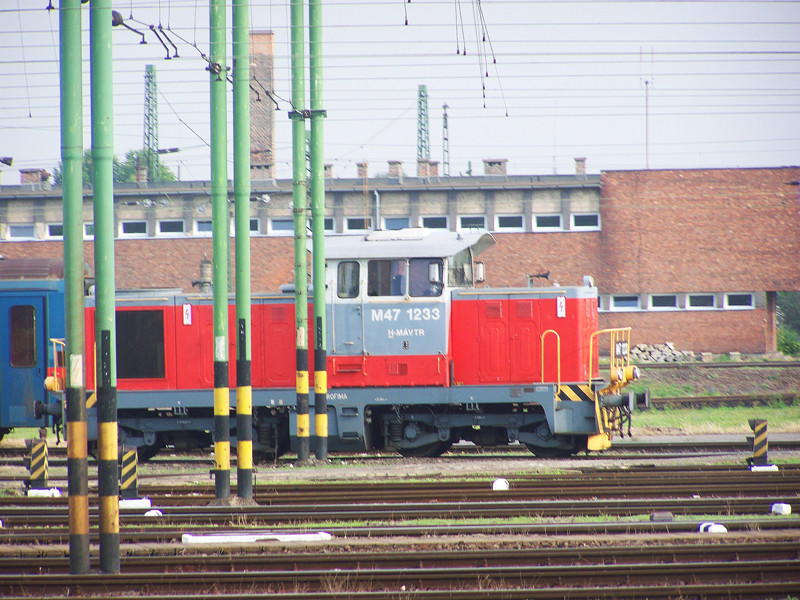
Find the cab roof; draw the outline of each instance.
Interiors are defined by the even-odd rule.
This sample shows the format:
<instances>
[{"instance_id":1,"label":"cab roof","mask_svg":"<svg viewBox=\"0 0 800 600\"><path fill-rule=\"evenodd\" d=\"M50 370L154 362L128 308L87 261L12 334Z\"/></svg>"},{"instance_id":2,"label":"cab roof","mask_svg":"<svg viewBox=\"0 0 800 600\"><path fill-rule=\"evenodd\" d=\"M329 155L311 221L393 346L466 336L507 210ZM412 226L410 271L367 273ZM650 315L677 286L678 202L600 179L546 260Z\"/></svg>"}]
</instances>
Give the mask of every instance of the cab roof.
<instances>
[{"instance_id":1,"label":"cab roof","mask_svg":"<svg viewBox=\"0 0 800 600\"><path fill-rule=\"evenodd\" d=\"M455 232L422 228L407 228L407 229L371 232L367 235L348 235L326 236L325 241L325 259L401 258L440 257L445 258L450 257L468 248L472 248L473 256L478 255L495 243L493 236L485 231Z\"/></svg>"}]
</instances>

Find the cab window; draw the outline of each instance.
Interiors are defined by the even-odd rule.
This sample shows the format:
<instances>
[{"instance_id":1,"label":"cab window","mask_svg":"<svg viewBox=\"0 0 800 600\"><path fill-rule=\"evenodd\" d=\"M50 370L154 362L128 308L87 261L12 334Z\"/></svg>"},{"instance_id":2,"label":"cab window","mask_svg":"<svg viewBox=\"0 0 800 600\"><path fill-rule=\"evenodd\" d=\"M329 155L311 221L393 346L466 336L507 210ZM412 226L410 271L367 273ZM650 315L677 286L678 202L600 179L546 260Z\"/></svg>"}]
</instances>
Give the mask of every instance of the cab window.
<instances>
[{"instance_id":1,"label":"cab window","mask_svg":"<svg viewBox=\"0 0 800 600\"><path fill-rule=\"evenodd\" d=\"M359 293L359 263L354 261L347 261L338 263L337 276L337 294L339 298L356 298Z\"/></svg>"},{"instance_id":2,"label":"cab window","mask_svg":"<svg viewBox=\"0 0 800 600\"><path fill-rule=\"evenodd\" d=\"M371 260L368 264L368 296L404 296L406 292L406 269L407 265L405 260Z\"/></svg>"},{"instance_id":3,"label":"cab window","mask_svg":"<svg viewBox=\"0 0 800 600\"><path fill-rule=\"evenodd\" d=\"M417 258L409 260L409 295L412 297L429 297L440 296L442 292L442 259L436 258Z\"/></svg>"}]
</instances>

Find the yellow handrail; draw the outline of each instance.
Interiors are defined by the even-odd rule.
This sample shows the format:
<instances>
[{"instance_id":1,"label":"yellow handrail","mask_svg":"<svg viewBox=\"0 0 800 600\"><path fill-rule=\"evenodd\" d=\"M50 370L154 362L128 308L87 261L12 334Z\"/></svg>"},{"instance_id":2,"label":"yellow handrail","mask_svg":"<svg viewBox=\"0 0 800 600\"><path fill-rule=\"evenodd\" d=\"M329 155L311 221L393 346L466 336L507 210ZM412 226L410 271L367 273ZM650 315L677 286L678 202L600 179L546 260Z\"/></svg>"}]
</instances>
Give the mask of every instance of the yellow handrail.
<instances>
[{"instance_id":1,"label":"yellow handrail","mask_svg":"<svg viewBox=\"0 0 800 600\"><path fill-rule=\"evenodd\" d=\"M592 377L593 345L595 337L606 333L610 334L610 366L612 383L619 381L618 371L622 369L623 373L622 380L625 376L625 368L629 366L630 360L630 339L631 327L624 328L615 328L599 330L592 333L590 337L589 354L589 385L591 386Z\"/></svg>"},{"instance_id":2,"label":"yellow handrail","mask_svg":"<svg viewBox=\"0 0 800 600\"><path fill-rule=\"evenodd\" d=\"M560 337L557 331L550 329L543 332L541 336L541 380L544 384L544 348L545 338L547 334L552 333L556 335L557 343L557 380L558 390L560 390L560 381L561 377L560 368Z\"/></svg>"}]
</instances>

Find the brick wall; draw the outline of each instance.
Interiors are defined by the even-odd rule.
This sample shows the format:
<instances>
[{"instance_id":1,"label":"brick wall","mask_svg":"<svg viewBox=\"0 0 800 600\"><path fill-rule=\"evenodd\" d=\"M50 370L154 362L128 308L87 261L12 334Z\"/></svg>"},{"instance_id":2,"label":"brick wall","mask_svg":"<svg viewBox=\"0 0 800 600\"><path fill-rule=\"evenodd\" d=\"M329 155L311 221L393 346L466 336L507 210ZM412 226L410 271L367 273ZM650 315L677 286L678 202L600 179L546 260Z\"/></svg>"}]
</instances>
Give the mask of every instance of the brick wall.
<instances>
[{"instance_id":1,"label":"brick wall","mask_svg":"<svg viewBox=\"0 0 800 600\"><path fill-rule=\"evenodd\" d=\"M610 291L621 293L800 290L800 214L798 210L798 167L769 169L736 169L606 172L602 174L602 232L600 238L600 279Z\"/></svg>"},{"instance_id":2,"label":"brick wall","mask_svg":"<svg viewBox=\"0 0 800 600\"><path fill-rule=\"evenodd\" d=\"M678 350L692 350L697 353L702 352L725 353L733 350L745 353L759 354L767 351L768 331L766 314L764 308L749 310L717 311L680 311L665 313L601 313L599 321L600 328L625 327L632 326L631 341L634 345L639 343L654 344L673 342Z\"/></svg>"}]
</instances>

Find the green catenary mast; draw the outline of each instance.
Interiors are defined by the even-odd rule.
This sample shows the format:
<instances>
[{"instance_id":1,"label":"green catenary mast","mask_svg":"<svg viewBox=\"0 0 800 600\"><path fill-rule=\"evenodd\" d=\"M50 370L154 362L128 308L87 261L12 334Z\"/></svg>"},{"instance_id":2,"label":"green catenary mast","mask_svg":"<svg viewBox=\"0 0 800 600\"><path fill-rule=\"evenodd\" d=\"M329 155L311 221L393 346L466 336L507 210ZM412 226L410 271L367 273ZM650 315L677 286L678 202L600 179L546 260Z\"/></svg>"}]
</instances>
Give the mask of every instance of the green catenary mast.
<instances>
[{"instance_id":1,"label":"green catenary mast","mask_svg":"<svg viewBox=\"0 0 800 600\"><path fill-rule=\"evenodd\" d=\"M100 569L107 573L118 573L120 569L119 534L118 436L117 423L115 292L113 191L113 128L112 13L110 0L92 0L90 7L91 117L95 241L96 309L95 313L97 418L98 424L98 488L100 535Z\"/></svg>"},{"instance_id":2,"label":"green catenary mast","mask_svg":"<svg viewBox=\"0 0 800 600\"><path fill-rule=\"evenodd\" d=\"M289 115L292 121L293 173L294 250L295 264L295 316L296 338L296 376L298 460L306 460L309 456L309 438L310 432L307 327L308 317L307 296L308 278L307 274L306 223L307 202L306 195L306 143L305 120L307 113L305 109L304 22L304 11L303 0L291 0L291 36L292 110Z\"/></svg>"},{"instance_id":3,"label":"green catenary mast","mask_svg":"<svg viewBox=\"0 0 800 600\"><path fill-rule=\"evenodd\" d=\"M60 59L60 107L64 240L65 313L66 317L66 388L65 392L68 452L69 537L70 574L85 574L89 572L89 519L88 496L87 419L84 373L85 351L83 223L82 160L83 101L82 88L81 7L80 0L62 0L59 9Z\"/></svg>"},{"instance_id":4,"label":"green catenary mast","mask_svg":"<svg viewBox=\"0 0 800 600\"><path fill-rule=\"evenodd\" d=\"M249 0L233 0L233 37L234 171L235 235L237 354L236 372L237 448L237 493L240 498L253 499L252 401L251 372L251 294L250 227L250 147L249 82L250 78L249 55Z\"/></svg>"},{"instance_id":5,"label":"green catenary mast","mask_svg":"<svg viewBox=\"0 0 800 600\"><path fill-rule=\"evenodd\" d=\"M228 373L227 329L228 325L228 298L227 294L229 237L227 197L227 140L225 47L226 7L224 0L211 0L209 7L210 15L210 55L209 60L210 88L211 178L213 264L212 270L213 302L214 415L215 479L215 498L224 500L230 496L230 399Z\"/></svg>"},{"instance_id":6,"label":"green catenary mast","mask_svg":"<svg viewBox=\"0 0 800 600\"><path fill-rule=\"evenodd\" d=\"M311 127L310 134L311 207L312 219L312 270L314 313L314 381L315 405L316 459L327 460L327 444L328 426L327 409L326 328L324 238L324 209L325 191L324 182L323 127L325 112L322 107L322 11L321 0L309 0L309 20L310 116Z\"/></svg>"}]
</instances>

